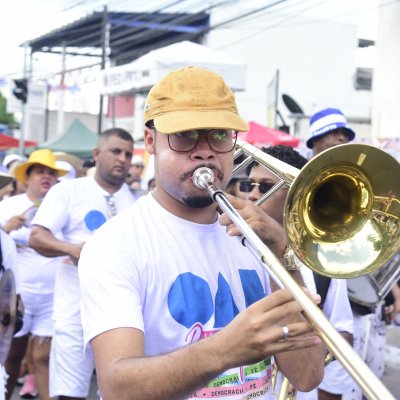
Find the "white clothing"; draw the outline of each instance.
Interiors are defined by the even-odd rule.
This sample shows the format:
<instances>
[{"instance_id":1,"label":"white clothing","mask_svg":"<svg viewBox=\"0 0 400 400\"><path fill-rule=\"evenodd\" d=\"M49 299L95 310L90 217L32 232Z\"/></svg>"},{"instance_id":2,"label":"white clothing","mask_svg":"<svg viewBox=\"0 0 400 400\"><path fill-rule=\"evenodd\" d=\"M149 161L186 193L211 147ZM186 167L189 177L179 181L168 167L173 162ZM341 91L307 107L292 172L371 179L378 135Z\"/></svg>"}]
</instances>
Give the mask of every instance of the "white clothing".
<instances>
[{"instance_id":1,"label":"white clothing","mask_svg":"<svg viewBox=\"0 0 400 400\"><path fill-rule=\"evenodd\" d=\"M9 235L0 229L0 236L2 253L3 263L3 268L12 270L14 277L16 288L16 293L19 294L21 293L21 286L18 267L17 264L17 252L15 242L11 239Z\"/></svg>"},{"instance_id":2,"label":"white clothing","mask_svg":"<svg viewBox=\"0 0 400 400\"><path fill-rule=\"evenodd\" d=\"M347 292L347 285L346 280L340 279L331 279L323 307L323 311L337 331L342 332L346 332L353 334L354 330L353 317L351 308ZM325 367L323 380L318 387L328 392L337 394L350 392L353 390L355 383L338 361L333 361ZM311 292L316 291L312 270L303 265L301 272L304 282ZM318 400L318 395L317 388L309 392L296 392L296 400ZM278 384L274 394L278 398L280 384Z\"/></svg>"},{"instance_id":3,"label":"white clothing","mask_svg":"<svg viewBox=\"0 0 400 400\"><path fill-rule=\"evenodd\" d=\"M51 336L53 329L53 322L51 318L53 304L54 284L58 263L58 259L45 257L41 255L29 246L29 238L31 231L31 221L39 206L39 202L35 204L25 193L2 200L4 201L0 202L0 224L4 224L12 217L23 214L26 218L25 225L20 228L10 232L10 237L15 241L17 248L17 265L21 281L21 296L25 310L23 320L23 327L16 335L16 337L21 337L31 333L38 336Z\"/></svg>"},{"instance_id":4,"label":"white clothing","mask_svg":"<svg viewBox=\"0 0 400 400\"><path fill-rule=\"evenodd\" d=\"M377 377L381 379L384 372L385 360L386 330L387 330L385 322L382 318L382 303L378 303L373 314L360 315L353 307L353 314L355 326L354 343L354 347L359 355ZM343 396L343 400L361 400L364 398L360 387L355 382L355 387L353 391L345 396Z\"/></svg>"},{"instance_id":5,"label":"white clothing","mask_svg":"<svg viewBox=\"0 0 400 400\"><path fill-rule=\"evenodd\" d=\"M61 233L65 241L72 243L86 242L96 229L104 223L111 215L111 211L107 203L106 197L110 194L97 184L93 176L64 181L57 184L49 190L31 224L43 226L54 234ZM80 302L78 275L76 266L68 259L63 258L59 264L56 280L56 285L54 301L54 311L53 318L57 320L67 320L80 321L80 316L79 306ZM114 195L116 210L121 211L133 203L133 198L127 185L123 184L121 188Z\"/></svg>"},{"instance_id":6,"label":"white clothing","mask_svg":"<svg viewBox=\"0 0 400 400\"><path fill-rule=\"evenodd\" d=\"M347 293L347 284L345 279L331 279L323 307L323 311L336 329L336 330L353 334L354 328L352 312ZM306 285L311 292L316 292L316 288L312 270L304 265L301 269L301 273Z\"/></svg>"},{"instance_id":7,"label":"white clothing","mask_svg":"<svg viewBox=\"0 0 400 400\"><path fill-rule=\"evenodd\" d=\"M9 269L13 271L16 288L16 293L19 294L20 292L20 281L18 272L17 261L17 253L16 246L13 240L5 232L0 229L0 236L2 256L2 264L5 269ZM5 388L8 376L3 366L0 363L0 400L5 400Z\"/></svg>"},{"instance_id":8,"label":"white clothing","mask_svg":"<svg viewBox=\"0 0 400 400\"><path fill-rule=\"evenodd\" d=\"M82 330L81 324L72 322L56 321L51 346L51 351L49 365L49 394L51 398L56 398L61 395L70 397L87 398L90 388L90 384L94 369L94 362L83 357L82 345L83 341Z\"/></svg>"},{"instance_id":9,"label":"white clothing","mask_svg":"<svg viewBox=\"0 0 400 400\"><path fill-rule=\"evenodd\" d=\"M30 221L37 209L38 205L31 201L25 193L4 199L0 203L0 224L3 225L11 218L17 215L24 214L27 218L26 225L9 233L10 237L16 242L18 256L17 262L21 284L21 292L25 292L42 294L54 293L54 282L58 263L57 259L45 257L38 253L28 245L31 228Z\"/></svg>"},{"instance_id":10,"label":"white clothing","mask_svg":"<svg viewBox=\"0 0 400 400\"><path fill-rule=\"evenodd\" d=\"M325 303L324 302L323 310L337 331L354 334L354 327L353 316L347 292L347 282L343 279L331 279L330 287L329 287ZM355 386L355 382L348 373L337 360L335 360L326 366L325 371L324 378L319 387L321 389L334 394L342 394L351 392Z\"/></svg>"},{"instance_id":11,"label":"white clothing","mask_svg":"<svg viewBox=\"0 0 400 400\"><path fill-rule=\"evenodd\" d=\"M237 238L229 237L218 221L208 225L194 223L177 217L164 209L149 194L137 200L134 205L105 224L87 243L82 252L78 267L82 297L82 323L84 331L85 355L91 356L90 341L97 335L118 327L134 327L145 332L144 355L149 356L167 353L216 333L225 326L242 310L271 292L269 276L258 259L242 246ZM198 390L192 397L206 398L242 399L256 397L262 399L271 399L270 381L272 370L271 359L253 366L232 369L211 381L208 387Z\"/></svg>"},{"instance_id":12,"label":"white clothing","mask_svg":"<svg viewBox=\"0 0 400 400\"><path fill-rule=\"evenodd\" d=\"M382 378L385 367L385 351L387 327L384 319L382 319L382 308L385 305L379 302L374 313L366 315L361 317L362 323L361 354L365 362L378 378Z\"/></svg>"},{"instance_id":13,"label":"white clothing","mask_svg":"<svg viewBox=\"0 0 400 400\"><path fill-rule=\"evenodd\" d=\"M86 397L95 363L86 361L83 356L83 350L82 329L80 319L80 294L77 268L71 259L65 257L60 261L56 278L53 313L55 321L55 329L51 346L50 363L50 396ZM65 241L76 244L86 242L96 229L117 212L123 210L133 203L134 199L126 183L112 196L113 202L109 200L110 194L98 185L94 176L62 181L50 189L42 203L32 223L47 228L55 235L61 233ZM92 264L91 268L96 269L96 265Z\"/></svg>"},{"instance_id":14,"label":"white clothing","mask_svg":"<svg viewBox=\"0 0 400 400\"><path fill-rule=\"evenodd\" d=\"M54 325L54 321L52 320L53 306L53 293L36 294L28 292L22 293L22 297L25 307L23 319L23 325L20 331L15 334L15 337L21 337L29 334L30 333L35 336L44 337L50 337L53 335Z\"/></svg>"},{"instance_id":15,"label":"white clothing","mask_svg":"<svg viewBox=\"0 0 400 400\"><path fill-rule=\"evenodd\" d=\"M5 389L8 376L8 375L5 369L1 364L0 366L0 400L5 400Z\"/></svg>"}]
</instances>

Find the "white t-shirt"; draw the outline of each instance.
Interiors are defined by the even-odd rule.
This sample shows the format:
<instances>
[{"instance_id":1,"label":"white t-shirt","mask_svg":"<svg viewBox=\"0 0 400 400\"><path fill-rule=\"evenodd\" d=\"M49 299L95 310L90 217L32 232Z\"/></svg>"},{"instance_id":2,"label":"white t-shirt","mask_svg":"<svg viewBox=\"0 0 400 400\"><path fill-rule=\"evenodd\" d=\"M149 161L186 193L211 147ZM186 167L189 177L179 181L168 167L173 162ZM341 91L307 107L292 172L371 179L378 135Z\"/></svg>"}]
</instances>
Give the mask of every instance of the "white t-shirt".
<instances>
[{"instance_id":1,"label":"white t-shirt","mask_svg":"<svg viewBox=\"0 0 400 400\"><path fill-rule=\"evenodd\" d=\"M79 243L86 242L99 227L111 216L113 211L107 202L107 198L110 194L98 185L93 176L61 181L49 190L31 224L43 226L56 235L60 232L65 241L72 243ZM79 309L80 299L78 275L76 266L68 259L64 258L65 262L61 262L57 272L54 302L53 318L57 320L76 320L80 318ZM127 185L123 184L119 191L113 194L115 202L115 211L118 212L126 208L133 203L134 199ZM91 267L96 269L95 264Z\"/></svg>"},{"instance_id":2,"label":"white t-shirt","mask_svg":"<svg viewBox=\"0 0 400 400\"><path fill-rule=\"evenodd\" d=\"M22 214L26 216L27 220L26 224L19 229L11 231L9 235L16 242L18 256L17 261L18 269L21 282L21 288L22 292L39 293L43 294L53 293L56 270L58 263L57 259L50 258L42 256L29 246L29 238L31 230L31 220L38 207L33 203L25 193L4 199L0 203L0 224L4 225L11 217Z\"/></svg>"},{"instance_id":3,"label":"white t-shirt","mask_svg":"<svg viewBox=\"0 0 400 400\"><path fill-rule=\"evenodd\" d=\"M5 398L5 387L7 383L8 375L5 369L1 364L0 367L0 400L4 400Z\"/></svg>"},{"instance_id":4,"label":"white t-shirt","mask_svg":"<svg viewBox=\"0 0 400 400\"><path fill-rule=\"evenodd\" d=\"M326 314L337 331L341 332L354 333L354 321L347 291L347 282L343 279L332 279L330 285L323 308L324 313ZM355 385L354 381L339 361L334 361L326 366L323 380L319 386L319 388L328 392L336 394L346 393L350 393Z\"/></svg>"},{"instance_id":5,"label":"white t-shirt","mask_svg":"<svg viewBox=\"0 0 400 400\"><path fill-rule=\"evenodd\" d=\"M90 340L101 333L120 327L133 327L145 332L145 355L150 356L170 352L191 343L212 335L225 326L242 310L270 293L269 277L259 260L235 238L229 237L222 226L217 222L207 225L193 223L175 216L164 209L149 194L141 198L131 207L104 225L87 243L82 252L78 269L80 278L82 298L82 325L84 329L85 355L91 355ZM231 369L212 381L209 386L195 392L198 398L244 399L248 396L263 399L270 399L271 359L253 366Z\"/></svg>"},{"instance_id":6,"label":"white t-shirt","mask_svg":"<svg viewBox=\"0 0 400 400\"><path fill-rule=\"evenodd\" d=\"M17 262L17 252L15 243L8 234L1 230L0 231L0 235L2 254L3 262L3 266L5 269L9 269L13 271L16 288L16 294L21 294L21 286L20 279Z\"/></svg>"},{"instance_id":7,"label":"white t-shirt","mask_svg":"<svg viewBox=\"0 0 400 400\"><path fill-rule=\"evenodd\" d=\"M0 230L0 236L2 256L2 262L4 269L9 269L13 271L16 289L16 294L20 294L20 283L17 265L17 253L16 246L13 240L4 231ZM0 363L0 400L5 400L5 387L7 380L7 374L3 366ZM0 274L1 279L2 274Z\"/></svg>"},{"instance_id":8,"label":"white t-shirt","mask_svg":"<svg viewBox=\"0 0 400 400\"><path fill-rule=\"evenodd\" d=\"M353 316L347 292L347 282L343 279L331 279L329 287L323 307L323 311L337 331L342 332L347 332L353 335L354 329ZM325 367L323 380L318 387L330 393L342 393L351 392L355 384L353 380L347 372L338 361L333 361ZM316 291L312 270L304 266L301 269L302 276L308 288L312 291ZM296 399L301 400L318 400L318 394L316 389L308 393L298 392Z\"/></svg>"}]
</instances>

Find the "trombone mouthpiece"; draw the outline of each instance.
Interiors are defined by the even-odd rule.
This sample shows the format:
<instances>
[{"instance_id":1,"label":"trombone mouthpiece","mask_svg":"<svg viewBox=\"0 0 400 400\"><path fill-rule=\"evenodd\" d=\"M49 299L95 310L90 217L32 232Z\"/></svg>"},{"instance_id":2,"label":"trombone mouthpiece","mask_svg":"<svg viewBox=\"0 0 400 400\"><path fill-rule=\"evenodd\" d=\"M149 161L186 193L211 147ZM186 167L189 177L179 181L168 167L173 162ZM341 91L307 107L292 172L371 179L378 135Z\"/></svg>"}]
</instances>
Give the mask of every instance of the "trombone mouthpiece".
<instances>
[{"instance_id":1,"label":"trombone mouthpiece","mask_svg":"<svg viewBox=\"0 0 400 400\"><path fill-rule=\"evenodd\" d=\"M198 188L202 189L206 189L208 183L213 183L215 178L214 175L213 171L209 168L205 167L200 167L193 173L192 180L194 185Z\"/></svg>"}]
</instances>

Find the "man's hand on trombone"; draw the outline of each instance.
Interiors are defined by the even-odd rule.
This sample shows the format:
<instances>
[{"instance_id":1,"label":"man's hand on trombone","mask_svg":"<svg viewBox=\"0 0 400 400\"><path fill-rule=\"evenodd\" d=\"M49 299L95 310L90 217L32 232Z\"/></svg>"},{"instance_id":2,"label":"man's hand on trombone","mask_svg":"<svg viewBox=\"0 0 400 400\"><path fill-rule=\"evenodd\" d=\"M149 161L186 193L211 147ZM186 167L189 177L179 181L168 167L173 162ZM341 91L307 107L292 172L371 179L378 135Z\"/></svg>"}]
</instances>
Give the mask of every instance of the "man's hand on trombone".
<instances>
[{"instance_id":1,"label":"man's hand on trombone","mask_svg":"<svg viewBox=\"0 0 400 400\"><path fill-rule=\"evenodd\" d=\"M324 353L321 339L313 333L311 325L300 316L302 308L293 298L287 289L281 289L258 301L243 311L229 324L212 338L219 341L223 348L226 365L246 365L257 362L269 356L275 356L279 367L297 390L308 391L319 384L323 376L323 359ZM320 299L318 295L314 295L313 299L317 304Z\"/></svg>"},{"instance_id":2,"label":"man's hand on trombone","mask_svg":"<svg viewBox=\"0 0 400 400\"><path fill-rule=\"evenodd\" d=\"M288 242L284 229L272 218L267 215L261 208L246 200L239 199L231 195L227 194L226 195L230 203L261 240L266 244L279 260L283 255ZM242 231L235 225L227 214L223 213L220 217L219 221L221 225L225 226L228 234L231 236L240 236Z\"/></svg>"}]
</instances>

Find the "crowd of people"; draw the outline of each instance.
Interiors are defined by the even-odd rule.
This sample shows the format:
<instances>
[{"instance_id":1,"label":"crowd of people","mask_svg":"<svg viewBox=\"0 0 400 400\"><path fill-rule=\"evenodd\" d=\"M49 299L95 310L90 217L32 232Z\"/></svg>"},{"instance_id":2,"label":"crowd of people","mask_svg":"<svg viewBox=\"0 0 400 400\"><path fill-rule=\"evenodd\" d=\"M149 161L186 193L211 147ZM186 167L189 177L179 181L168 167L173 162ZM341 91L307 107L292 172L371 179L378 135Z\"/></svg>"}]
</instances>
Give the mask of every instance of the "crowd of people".
<instances>
[{"instance_id":1,"label":"crowd of people","mask_svg":"<svg viewBox=\"0 0 400 400\"><path fill-rule=\"evenodd\" d=\"M230 203L315 303L321 308L337 331L360 353L375 348L365 338L376 342L379 335L384 337L384 324L400 312L400 289L394 283L391 304L381 302L363 315L349 298L346 280L321 277L302 264L293 253L284 228L284 209L288 188L283 186L259 206L254 204L278 182L278 176L254 161L238 176L232 177L237 133L247 131L248 125L238 112L234 95L221 76L203 68L188 67L170 72L152 87L146 99L144 113L144 142L147 153L153 157L155 176L145 184L143 178L145 163L141 155L134 155L134 141L129 133L117 127L101 132L91 161L75 160L72 155L57 154L48 149L34 150L27 159L11 154L2 161L8 173L0 175L0 188L3 197L0 203L1 246L4 268L13 270L24 324L13 338L3 372L6 384L0 398L10 399L17 384L21 382L20 396L24 398L78 400L87 398L94 370L102 400L220 398L231 400L255 398L271 399L280 397L280 381L287 379L298 399L318 400L362 400L362 394L353 379L328 350L288 290L279 286L266 271L262 260L242 245L240 230L205 190L194 185L193 176L200 166L210 168L215 176L215 185L227 189ZM334 107L317 112L310 120L310 137L307 143L315 158L326 149L352 141L356 136L342 112ZM262 147L263 152L301 170L309 161L290 146ZM383 369L373 368L378 377L382 375ZM374 363L383 356L375 351Z\"/></svg>"},{"instance_id":2,"label":"crowd of people","mask_svg":"<svg viewBox=\"0 0 400 400\"><path fill-rule=\"evenodd\" d=\"M83 358L81 333L79 287L76 268L82 246L98 227L118 212L132 204L138 196L138 188L129 186L129 173L132 164L134 148L132 136L122 129L116 128L105 131L100 135L97 147L93 151L93 160L81 160L72 155L43 149L33 151L28 158L12 154L4 157L3 166L6 170L0 182L3 195L0 205L0 219L3 247L3 258L5 267L14 264L17 287L24 309L23 326L14 336L4 367L8 376L6 383L5 398L10 399L17 384L22 384L19 393L22 398L83 398L87 396L94 366ZM16 250L15 262L10 263L9 251ZM93 174L86 176L86 171L93 167Z\"/></svg>"}]
</instances>

